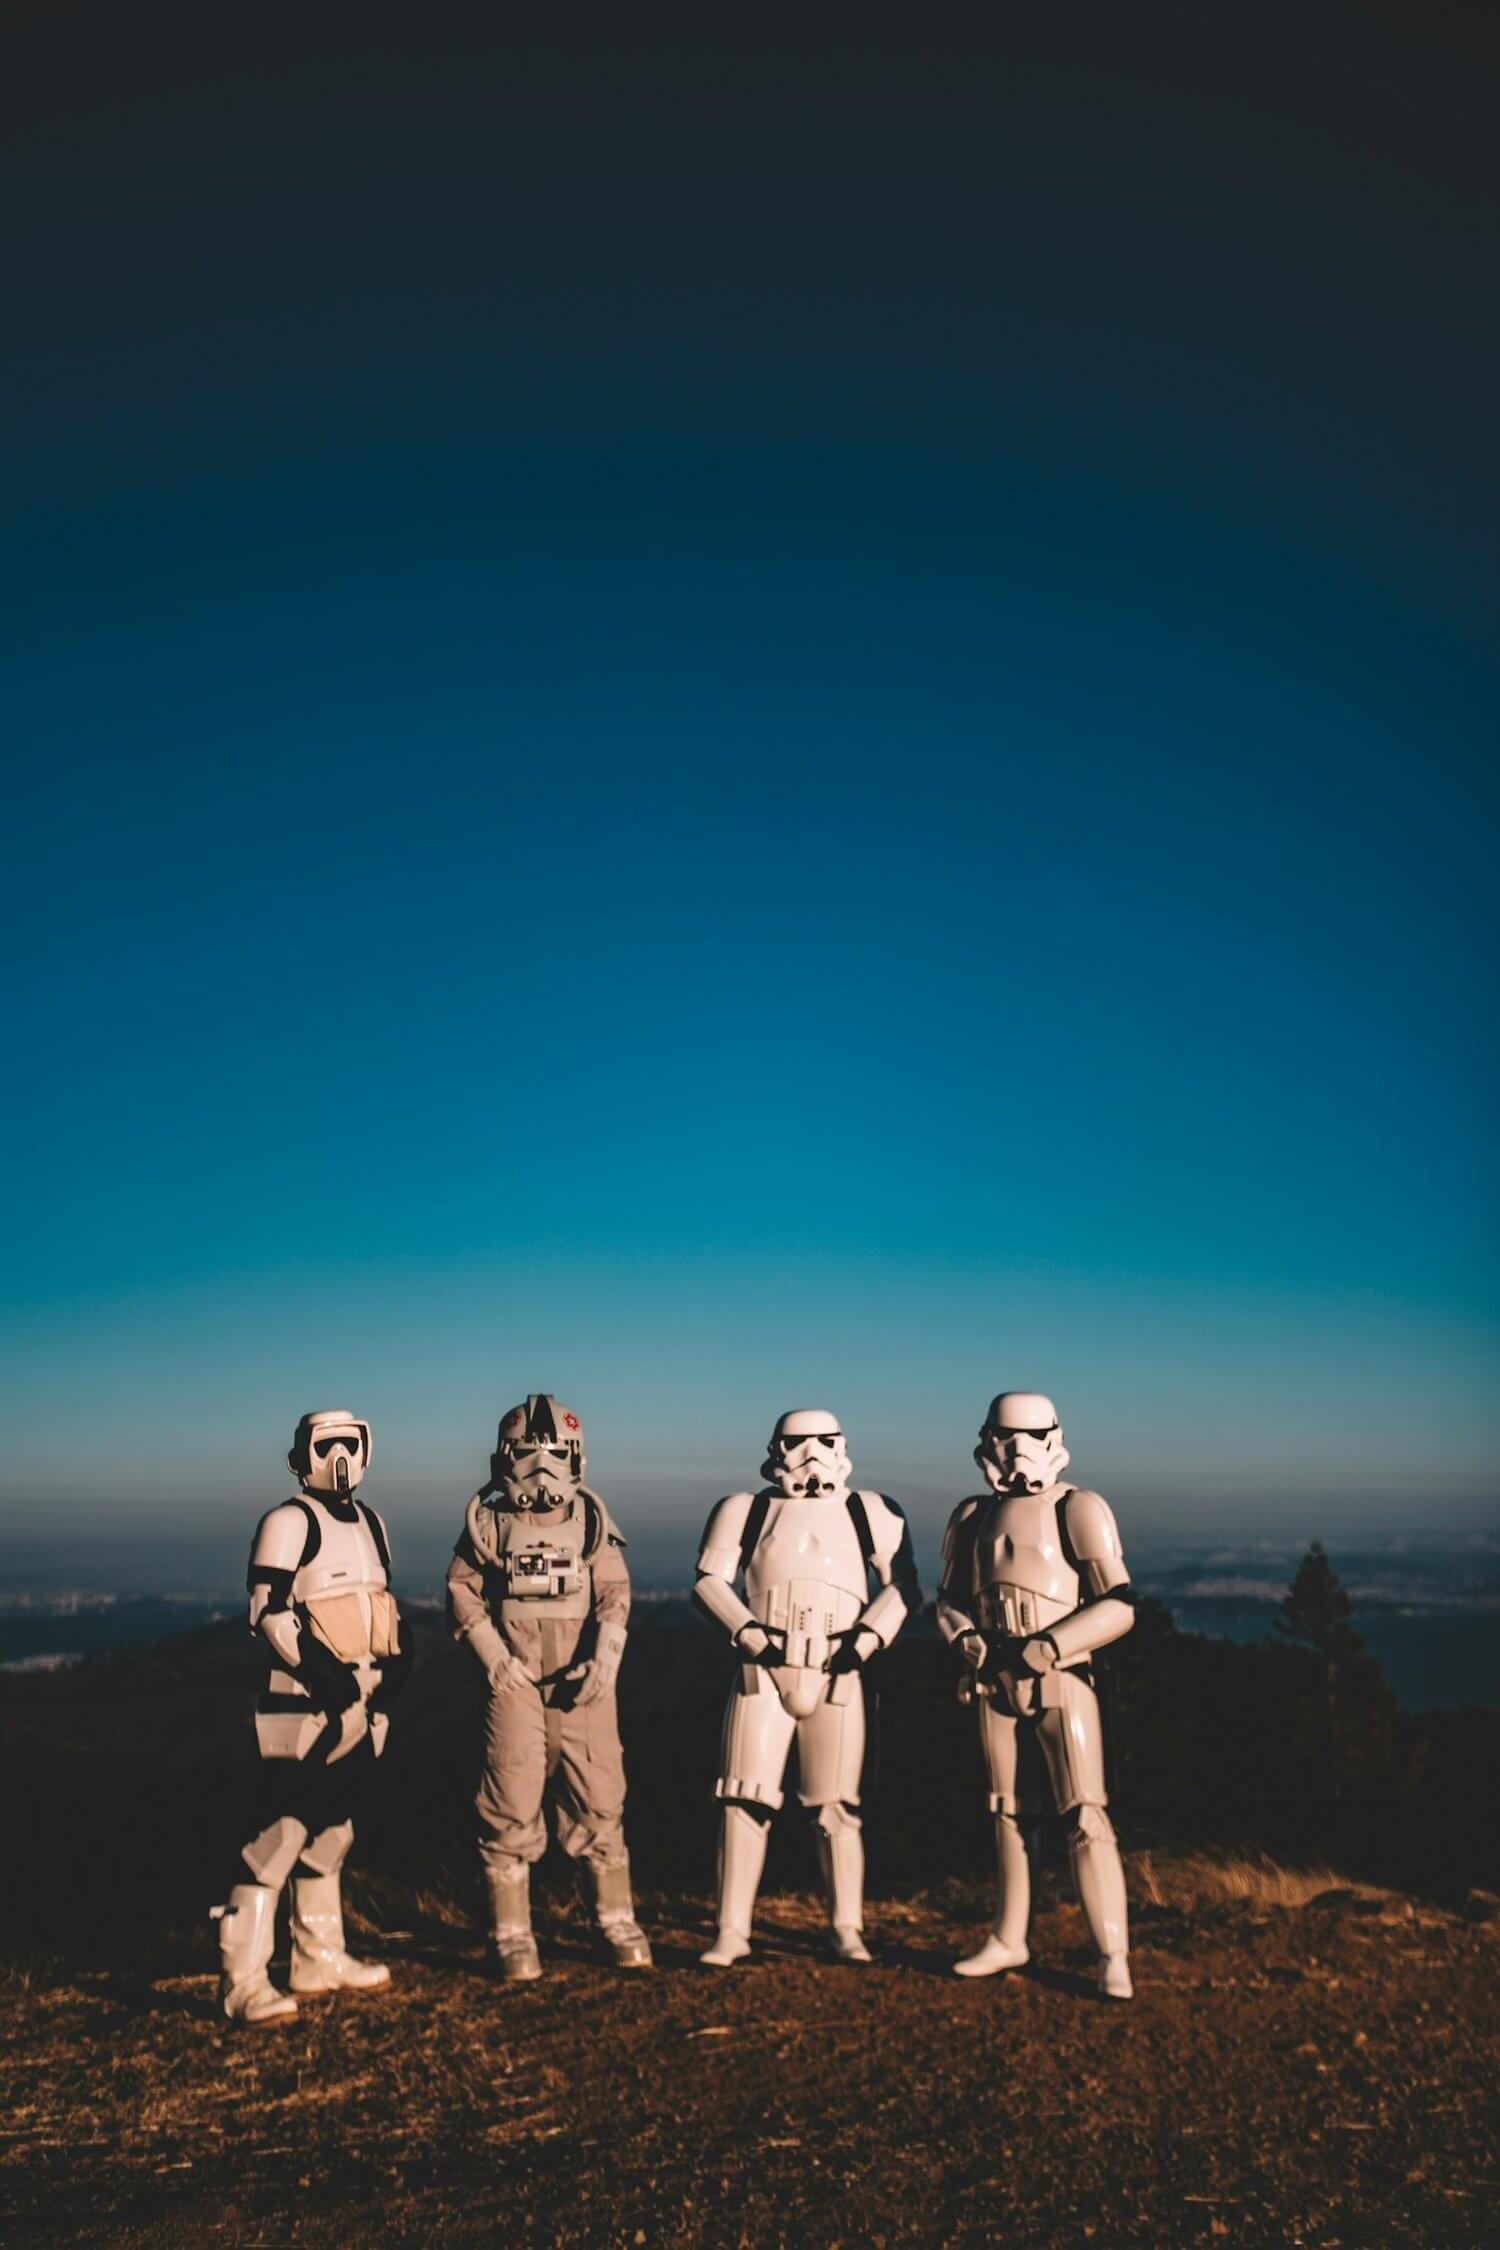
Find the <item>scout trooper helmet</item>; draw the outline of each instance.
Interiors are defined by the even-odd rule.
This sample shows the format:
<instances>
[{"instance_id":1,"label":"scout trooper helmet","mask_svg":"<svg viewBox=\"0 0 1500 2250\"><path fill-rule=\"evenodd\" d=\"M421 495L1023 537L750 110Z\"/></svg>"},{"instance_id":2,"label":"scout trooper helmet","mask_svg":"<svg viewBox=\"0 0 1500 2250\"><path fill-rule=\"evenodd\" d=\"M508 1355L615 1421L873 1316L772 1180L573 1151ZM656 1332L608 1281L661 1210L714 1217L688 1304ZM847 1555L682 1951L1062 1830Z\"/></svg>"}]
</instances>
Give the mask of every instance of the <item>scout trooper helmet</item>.
<instances>
[{"instance_id":1,"label":"scout trooper helmet","mask_svg":"<svg viewBox=\"0 0 1500 2250\"><path fill-rule=\"evenodd\" d=\"M493 1483L506 1504L521 1511L556 1508L581 1484L585 1463L580 1419L552 1394L530 1394L524 1404L509 1410L500 1421L496 1448L491 1464Z\"/></svg>"},{"instance_id":2,"label":"scout trooper helmet","mask_svg":"<svg viewBox=\"0 0 1500 2250\"><path fill-rule=\"evenodd\" d=\"M301 1416L286 1461L304 1490L346 1496L359 1484L370 1463L371 1439L369 1424L343 1410L317 1410Z\"/></svg>"},{"instance_id":3,"label":"scout trooper helmet","mask_svg":"<svg viewBox=\"0 0 1500 2250\"><path fill-rule=\"evenodd\" d=\"M1042 1491L1056 1485L1070 1459L1052 1400L1039 1393L1008 1392L998 1395L991 1403L974 1456L991 1486L998 1492Z\"/></svg>"},{"instance_id":4,"label":"scout trooper helmet","mask_svg":"<svg viewBox=\"0 0 1500 2250\"><path fill-rule=\"evenodd\" d=\"M852 1472L846 1442L836 1416L824 1410L806 1409L785 1412L775 1425L762 1473L787 1496L815 1496L844 1490Z\"/></svg>"}]
</instances>

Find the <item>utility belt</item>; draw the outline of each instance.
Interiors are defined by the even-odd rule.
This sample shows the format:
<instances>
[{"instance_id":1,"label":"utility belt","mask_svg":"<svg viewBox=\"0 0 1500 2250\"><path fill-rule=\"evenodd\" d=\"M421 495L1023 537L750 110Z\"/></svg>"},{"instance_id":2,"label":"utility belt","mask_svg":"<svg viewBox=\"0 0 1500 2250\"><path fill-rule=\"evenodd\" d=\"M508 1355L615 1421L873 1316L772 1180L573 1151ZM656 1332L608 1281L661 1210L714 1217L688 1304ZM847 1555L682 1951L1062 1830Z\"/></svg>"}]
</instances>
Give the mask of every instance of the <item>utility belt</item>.
<instances>
[{"instance_id":1,"label":"utility belt","mask_svg":"<svg viewBox=\"0 0 1500 2250\"><path fill-rule=\"evenodd\" d=\"M1039 1596L1028 1589L1005 1583L991 1583L980 1590L975 1601L977 1622L986 1635L1001 1639L1021 1640L1045 1631L1058 1617L1069 1613L1069 1604Z\"/></svg>"}]
</instances>

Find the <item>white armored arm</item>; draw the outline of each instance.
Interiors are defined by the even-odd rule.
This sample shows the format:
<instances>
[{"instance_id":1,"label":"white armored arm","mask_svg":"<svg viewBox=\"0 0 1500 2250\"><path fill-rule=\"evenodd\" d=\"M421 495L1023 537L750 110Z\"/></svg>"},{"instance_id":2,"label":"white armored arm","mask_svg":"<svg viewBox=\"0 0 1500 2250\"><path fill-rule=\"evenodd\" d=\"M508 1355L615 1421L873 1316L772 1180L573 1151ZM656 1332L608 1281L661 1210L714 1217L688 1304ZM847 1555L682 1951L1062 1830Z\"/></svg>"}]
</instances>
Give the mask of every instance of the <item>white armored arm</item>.
<instances>
[{"instance_id":1,"label":"white armored arm","mask_svg":"<svg viewBox=\"0 0 1500 2250\"><path fill-rule=\"evenodd\" d=\"M1127 1588L1127 1597L1112 1595L1085 1605L1048 1629L1046 1636L1056 1648L1059 1660L1066 1663L1091 1653L1122 1637L1132 1629L1135 1619L1133 1593Z\"/></svg>"},{"instance_id":2,"label":"white armored arm","mask_svg":"<svg viewBox=\"0 0 1500 2250\"><path fill-rule=\"evenodd\" d=\"M973 1612L973 1557L975 1526L979 1503L973 1498L964 1500L954 1512L945 1531L941 1572L935 1613L939 1634L951 1646L979 1632Z\"/></svg>"},{"instance_id":3,"label":"white armored arm","mask_svg":"<svg viewBox=\"0 0 1500 2250\"><path fill-rule=\"evenodd\" d=\"M1135 1599L1112 1510L1098 1493L1077 1488L1069 1493L1059 1509L1059 1520L1086 1594L1080 1607L1048 1628L1043 1640L1051 1642L1059 1662L1071 1663L1125 1636L1135 1623Z\"/></svg>"},{"instance_id":4,"label":"white armored arm","mask_svg":"<svg viewBox=\"0 0 1500 2250\"><path fill-rule=\"evenodd\" d=\"M302 1562L308 1538L308 1516L302 1505L289 1501L269 1511L257 1528L247 1573L249 1625L266 1641L279 1665L294 1671L300 1663L301 1623L291 1606L293 1579Z\"/></svg>"},{"instance_id":5,"label":"white armored arm","mask_svg":"<svg viewBox=\"0 0 1500 2250\"><path fill-rule=\"evenodd\" d=\"M862 1611L852 1632L870 1634L881 1649L889 1649L908 1618L920 1610L922 1598L909 1527L900 1506L884 1494L864 1493L859 1496L869 1522L872 1546L870 1567L879 1582L878 1589Z\"/></svg>"},{"instance_id":6,"label":"white armored arm","mask_svg":"<svg viewBox=\"0 0 1500 2250\"><path fill-rule=\"evenodd\" d=\"M694 1596L701 1608L735 1640L749 1627L758 1624L751 1610L735 1591L734 1582L742 1568L742 1542L753 1495L739 1492L719 1502L708 1520L698 1560Z\"/></svg>"}]
</instances>

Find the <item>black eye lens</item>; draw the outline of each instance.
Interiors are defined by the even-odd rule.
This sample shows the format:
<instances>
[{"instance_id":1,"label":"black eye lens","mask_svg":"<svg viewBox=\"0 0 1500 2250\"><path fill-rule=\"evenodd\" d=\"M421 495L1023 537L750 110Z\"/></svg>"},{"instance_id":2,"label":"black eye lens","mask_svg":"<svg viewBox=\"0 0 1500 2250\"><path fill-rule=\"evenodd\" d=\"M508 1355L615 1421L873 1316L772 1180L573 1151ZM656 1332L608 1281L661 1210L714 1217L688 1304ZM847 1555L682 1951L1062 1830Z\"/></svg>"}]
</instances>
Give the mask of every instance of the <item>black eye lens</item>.
<instances>
[{"instance_id":1,"label":"black eye lens","mask_svg":"<svg viewBox=\"0 0 1500 2250\"><path fill-rule=\"evenodd\" d=\"M319 1459L326 1459L336 1447L341 1447L356 1455L361 1449L361 1439L353 1433L342 1433L336 1436L315 1441L313 1449Z\"/></svg>"}]
</instances>

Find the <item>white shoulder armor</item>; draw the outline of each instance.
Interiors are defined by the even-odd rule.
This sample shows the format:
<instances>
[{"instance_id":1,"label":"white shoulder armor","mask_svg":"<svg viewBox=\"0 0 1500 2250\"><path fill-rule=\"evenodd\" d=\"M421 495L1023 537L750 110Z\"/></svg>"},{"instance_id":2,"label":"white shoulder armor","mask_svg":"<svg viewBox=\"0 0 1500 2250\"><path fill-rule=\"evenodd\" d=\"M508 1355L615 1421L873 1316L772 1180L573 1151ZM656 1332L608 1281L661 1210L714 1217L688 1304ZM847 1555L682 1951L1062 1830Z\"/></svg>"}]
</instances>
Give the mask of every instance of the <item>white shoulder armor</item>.
<instances>
[{"instance_id":1,"label":"white shoulder armor","mask_svg":"<svg viewBox=\"0 0 1500 2250\"><path fill-rule=\"evenodd\" d=\"M308 1515L303 1505L295 1501L288 1501L272 1509L261 1519L251 1548L250 1567L252 1572L258 1568L280 1572L295 1573L301 1563L309 1535Z\"/></svg>"},{"instance_id":2,"label":"white shoulder armor","mask_svg":"<svg viewBox=\"0 0 1500 2250\"><path fill-rule=\"evenodd\" d=\"M956 1550L962 1533L969 1526L984 1503L984 1499L978 1496L970 1496L960 1502L952 1512L944 1532L942 1552L945 1569Z\"/></svg>"},{"instance_id":3,"label":"white shoulder armor","mask_svg":"<svg viewBox=\"0 0 1500 2250\"><path fill-rule=\"evenodd\" d=\"M732 1582L740 1570L743 1539L749 1513L755 1497L750 1491L728 1495L716 1505L707 1523L697 1564L698 1573L724 1578Z\"/></svg>"},{"instance_id":4,"label":"white shoulder armor","mask_svg":"<svg viewBox=\"0 0 1500 2250\"><path fill-rule=\"evenodd\" d=\"M903 1513L884 1495L875 1491L861 1491L859 1497L864 1504L871 1534L874 1561L880 1568L879 1574L884 1580L907 1535L906 1520Z\"/></svg>"},{"instance_id":5,"label":"white shoulder armor","mask_svg":"<svg viewBox=\"0 0 1500 2250\"><path fill-rule=\"evenodd\" d=\"M1073 1488L1063 1501L1061 1511L1067 1537L1091 1595L1096 1598L1130 1582L1124 1559L1118 1529L1111 1509L1100 1494L1087 1489Z\"/></svg>"}]
</instances>

